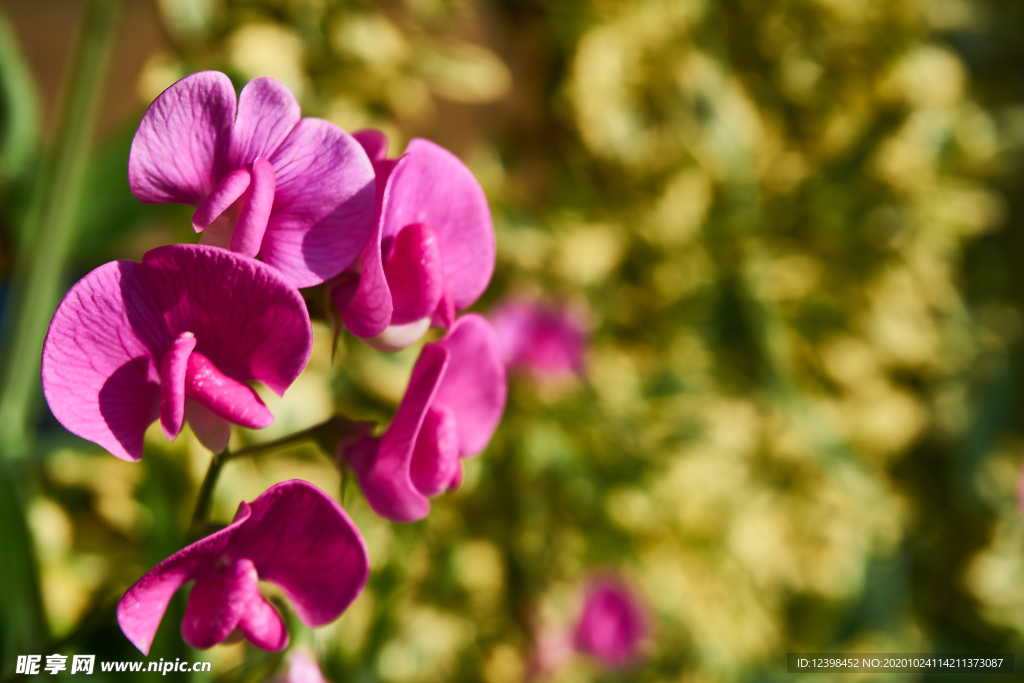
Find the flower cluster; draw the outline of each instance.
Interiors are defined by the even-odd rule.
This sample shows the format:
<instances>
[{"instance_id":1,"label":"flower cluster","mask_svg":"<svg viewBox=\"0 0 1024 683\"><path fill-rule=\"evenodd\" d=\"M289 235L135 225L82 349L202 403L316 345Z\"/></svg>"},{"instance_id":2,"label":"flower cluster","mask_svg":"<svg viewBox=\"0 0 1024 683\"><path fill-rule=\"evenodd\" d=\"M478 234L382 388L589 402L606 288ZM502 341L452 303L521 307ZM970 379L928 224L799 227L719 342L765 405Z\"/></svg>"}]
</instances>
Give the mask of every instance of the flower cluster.
<instances>
[{"instance_id":1,"label":"flower cluster","mask_svg":"<svg viewBox=\"0 0 1024 683\"><path fill-rule=\"evenodd\" d=\"M494 268L495 242L487 201L472 173L451 153L426 140L413 140L399 159L386 159L387 140L374 130L350 135L327 121L301 117L298 103L288 88L268 77L251 80L238 95L225 74L203 71L178 81L154 100L138 127L128 161L128 185L140 202L194 204L192 227L202 235L199 244L162 246L146 253L140 263L118 260L91 271L69 291L53 316L42 354L42 385L52 413L68 430L129 461L142 458L145 431L157 420L166 438L174 440L187 422L201 443L214 452L211 486L234 424L258 430L275 418L250 384L258 381L281 396L305 368L312 350L311 318L299 289L324 284L333 320L380 351L411 346L433 325L448 331L439 340L425 345L392 424L379 436L364 435L338 449L339 464L354 469L372 509L391 520L409 522L429 513L427 498L460 485L462 460L485 449L504 411L506 378L499 341L486 319L474 314L456 317L485 291ZM232 524L184 548L146 573L121 599L116 613L124 634L146 654L171 597L186 582L194 582L181 628L184 641L197 648L211 647L237 632L261 648L277 652L289 643L283 619L257 588L260 580L278 585L305 624L318 627L337 618L361 592L369 576L369 558L360 533L338 503L308 482L293 480L276 485L248 504L242 502Z\"/></svg>"}]
</instances>

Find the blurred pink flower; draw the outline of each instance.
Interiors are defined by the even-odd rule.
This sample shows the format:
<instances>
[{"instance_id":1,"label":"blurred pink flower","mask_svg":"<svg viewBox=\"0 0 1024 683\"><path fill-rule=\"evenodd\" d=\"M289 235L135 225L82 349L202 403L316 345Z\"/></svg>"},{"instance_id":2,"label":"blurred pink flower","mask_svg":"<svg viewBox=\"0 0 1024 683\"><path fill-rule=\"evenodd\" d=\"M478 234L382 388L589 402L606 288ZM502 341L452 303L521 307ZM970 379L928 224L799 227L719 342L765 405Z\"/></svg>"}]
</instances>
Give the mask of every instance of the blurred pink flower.
<instances>
[{"instance_id":1,"label":"blurred pink flower","mask_svg":"<svg viewBox=\"0 0 1024 683\"><path fill-rule=\"evenodd\" d=\"M502 304L492 313L491 319L500 342L506 366L510 368L523 367L538 375L560 376L582 371L586 339L582 316L566 307L552 307L538 302L530 303L512 300Z\"/></svg>"},{"instance_id":2,"label":"blurred pink flower","mask_svg":"<svg viewBox=\"0 0 1024 683\"><path fill-rule=\"evenodd\" d=\"M574 644L570 634L563 629L553 628L542 630L535 640L533 650L527 670L526 680L531 681L545 679L553 675L572 658L574 651Z\"/></svg>"},{"instance_id":3,"label":"blurred pink flower","mask_svg":"<svg viewBox=\"0 0 1024 683\"><path fill-rule=\"evenodd\" d=\"M272 679L278 683L329 683L320 670L315 655L303 649L298 649L290 652L287 673L283 676L278 676Z\"/></svg>"},{"instance_id":4,"label":"blurred pink flower","mask_svg":"<svg viewBox=\"0 0 1024 683\"><path fill-rule=\"evenodd\" d=\"M216 453L226 448L231 422L255 429L268 426L274 417L248 383L258 379L280 396L304 369L312 350L312 330L305 304L297 290L274 269L258 261L214 247L198 245L172 245L150 250L140 263L118 260L95 269L70 289L53 316L42 352L42 390L55 417L72 433L92 441L124 460L137 460L142 457L144 432L159 417L162 430L171 441L178 435L186 418L201 441Z\"/></svg>"},{"instance_id":5,"label":"blurred pink flower","mask_svg":"<svg viewBox=\"0 0 1024 683\"><path fill-rule=\"evenodd\" d=\"M497 340L488 322L479 315L469 314L457 320L443 339L426 344L413 370L409 385L392 423L381 437L363 437L350 447L339 449L339 456L346 459L356 474L370 506L380 515L393 521L410 522L424 518L431 508L427 498L457 487L462 479L461 458L478 455L491 439L503 412L506 398L506 379Z\"/></svg>"},{"instance_id":6,"label":"blurred pink flower","mask_svg":"<svg viewBox=\"0 0 1024 683\"><path fill-rule=\"evenodd\" d=\"M574 641L577 649L589 653L605 665L618 668L636 660L640 646L647 633L647 623L640 600L621 582L613 578L606 577L593 580L587 588L584 608L575 630Z\"/></svg>"},{"instance_id":7,"label":"blurred pink flower","mask_svg":"<svg viewBox=\"0 0 1024 683\"><path fill-rule=\"evenodd\" d=\"M373 169L362 147L349 135L330 122L301 116L297 100L285 86L269 77L250 80L237 99L231 81L222 73L204 70L177 81L154 100L141 121L132 144L128 168L129 185L134 195L145 203L185 203L197 206L192 222L196 232L204 232L202 243L225 247L251 258L259 254L264 262L280 270L296 287L309 287L334 277L356 260L373 229L375 186Z\"/></svg>"},{"instance_id":8,"label":"blurred pink flower","mask_svg":"<svg viewBox=\"0 0 1024 683\"><path fill-rule=\"evenodd\" d=\"M128 590L117 606L117 619L125 635L143 654L147 654L171 598L184 583L194 580L181 628L184 641L195 648L206 649L227 639L236 629L253 644L265 650L278 651L287 646L289 637L279 613L258 591L258 581L268 581L278 586L291 601L299 618L310 627L322 626L336 619L361 593L369 576L369 558L361 534L338 503L313 485L297 479L274 485L250 504L241 503L231 525L179 551L153 568Z\"/></svg>"},{"instance_id":9,"label":"blurred pink flower","mask_svg":"<svg viewBox=\"0 0 1024 683\"><path fill-rule=\"evenodd\" d=\"M369 130L356 133L354 137L363 145L374 165L377 187L377 217L375 229L364 250L360 269L343 274L330 288L329 298L348 330L382 350L398 350L416 341L431 324L447 329L453 322L457 311L467 308L482 294L489 282L495 265L495 238L487 199L471 171L453 154L426 139L412 139L405 153L396 160L386 159L387 141L381 132Z\"/></svg>"}]
</instances>

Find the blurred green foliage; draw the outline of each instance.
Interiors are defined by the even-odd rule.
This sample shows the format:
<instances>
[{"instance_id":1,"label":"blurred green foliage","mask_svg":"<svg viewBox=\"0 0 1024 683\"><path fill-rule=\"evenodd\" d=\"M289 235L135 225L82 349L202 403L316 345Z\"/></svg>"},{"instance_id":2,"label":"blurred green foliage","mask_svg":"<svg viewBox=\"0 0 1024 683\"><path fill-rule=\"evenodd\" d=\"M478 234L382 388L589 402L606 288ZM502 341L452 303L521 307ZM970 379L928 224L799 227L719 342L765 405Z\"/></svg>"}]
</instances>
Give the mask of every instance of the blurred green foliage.
<instances>
[{"instance_id":1,"label":"blurred green foliage","mask_svg":"<svg viewBox=\"0 0 1024 683\"><path fill-rule=\"evenodd\" d=\"M785 652L1013 651L1024 656L1024 523L1015 498L1024 447L1018 392L1024 293L1021 195L1024 107L1021 74L1024 8L1010 0L409 0L389 2L158 0L170 47L150 55L137 84L141 107L181 75L207 67L226 71L240 85L254 76L273 75L297 92L306 115L323 116L350 131L372 126L387 132L394 157L412 136L427 136L453 149L471 166L490 197L497 230L499 267L478 311L511 294L562 300L589 310L591 334L585 377L559 383L515 374L505 419L489 449L469 465L460 491L435 500L429 519L406 527L380 521L352 489L343 501L368 539L374 571L367 591L338 622L313 634L290 618L294 644L317 648L327 678L338 682L522 681L537 639L573 625L587 576L602 570L623 574L647 599L656 624L642 665L609 673L580 657L552 677L560 681L782 681ZM157 432L141 465L127 465L48 427L37 438L27 497L48 621L55 639L71 631L93 600L102 603L176 548L208 457L189 434L168 446ZM238 444L279 437L340 412L353 418L387 420L402 394L417 350L384 357L345 335L332 365L330 330L320 322L311 366L283 400L266 397L278 420L265 433L236 433ZM80 219L76 272L188 236L188 211L141 206L127 193L124 170L134 120L97 155ZM222 520L273 482L300 476L338 493L343 486L333 466L310 446L226 467L214 512ZM281 660L240 644L187 654L170 611L152 656L212 659L216 681L261 681ZM135 657L110 619L73 648L111 659ZM4 194L9 246L17 227L17 193Z\"/></svg>"}]
</instances>

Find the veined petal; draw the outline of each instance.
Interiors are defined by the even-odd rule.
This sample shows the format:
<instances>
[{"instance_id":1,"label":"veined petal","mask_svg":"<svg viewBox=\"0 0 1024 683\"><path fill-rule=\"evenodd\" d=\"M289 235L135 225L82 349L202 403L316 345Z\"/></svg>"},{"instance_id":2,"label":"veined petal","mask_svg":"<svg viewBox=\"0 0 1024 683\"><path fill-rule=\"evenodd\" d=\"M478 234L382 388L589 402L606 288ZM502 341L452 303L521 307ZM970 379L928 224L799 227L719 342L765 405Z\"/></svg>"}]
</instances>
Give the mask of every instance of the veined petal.
<instances>
[{"instance_id":1,"label":"veined petal","mask_svg":"<svg viewBox=\"0 0 1024 683\"><path fill-rule=\"evenodd\" d=\"M298 288L319 284L339 274L354 262L366 244L373 229L376 192L372 165L362 148L352 137L333 124L319 119L306 118L301 120L269 159L274 167L277 180L275 203L261 251L263 260L281 271Z\"/></svg>"},{"instance_id":2,"label":"veined petal","mask_svg":"<svg viewBox=\"0 0 1024 683\"><path fill-rule=\"evenodd\" d=\"M129 589L118 603L117 612L118 623L126 636L144 655L148 653L162 617L173 595L181 585L214 567L237 529L244 524L250 515L250 507L242 502L233 522L227 527L183 549L160 563L142 577Z\"/></svg>"},{"instance_id":3,"label":"veined petal","mask_svg":"<svg viewBox=\"0 0 1024 683\"><path fill-rule=\"evenodd\" d=\"M265 158L258 158L253 162L252 175L252 182L246 194L246 199L233 232L231 242L231 251L253 259L259 253L275 198L275 176L273 166Z\"/></svg>"},{"instance_id":4,"label":"veined petal","mask_svg":"<svg viewBox=\"0 0 1024 683\"><path fill-rule=\"evenodd\" d=\"M218 416L236 424L253 429L260 429L270 425L274 418L270 411L252 388L225 375L206 357L197 351L187 357L187 368L183 383L184 387L184 394Z\"/></svg>"},{"instance_id":5,"label":"veined petal","mask_svg":"<svg viewBox=\"0 0 1024 683\"><path fill-rule=\"evenodd\" d=\"M438 235L445 277L452 294L455 308L460 311L472 304L483 292L490 280L495 264L495 237L488 204L482 189L472 173L457 157L434 143L421 139L415 139L410 142L405 156L390 174L382 209L383 235L384 239L396 235L404 226L416 223L427 223Z\"/></svg>"},{"instance_id":6,"label":"veined petal","mask_svg":"<svg viewBox=\"0 0 1024 683\"><path fill-rule=\"evenodd\" d=\"M165 354L162 362L160 384L160 418L161 428L166 437L173 442L182 428L185 417L185 386L187 366L190 355L196 344L195 336L190 332L181 332Z\"/></svg>"},{"instance_id":7,"label":"veined petal","mask_svg":"<svg viewBox=\"0 0 1024 683\"><path fill-rule=\"evenodd\" d=\"M210 359L220 372L238 382L260 381L280 396L306 366L312 349L312 331L305 304L300 294L278 271L256 260L213 247L201 245L171 245L154 249L144 254L142 268L151 296L167 327L174 332L192 331L198 340L195 351Z\"/></svg>"},{"instance_id":8,"label":"veined petal","mask_svg":"<svg viewBox=\"0 0 1024 683\"><path fill-rule=\"evenodd\" d=\"M434 312L442 298L445 283L442 262L437 235L430 226L423 224L412 224L402 229L395 238L391 254L384 271L393 304L393 310L390 325L403 325L428 317Z\"/></svg>"},{"instance_id":9,"label":"veined petal","mask_svg":"<svg viewBox=\"0 0 1024 683\"><path fill-rule=\"evenodd\" d=\"M414 367L408 387L392 423L379 440L365 439L346 450L346 457L358 477L363 492L374 511L385 518L399 522L411 522L424 518L429 512L429 502L413 483L410 472L413 451L424 420L439 385L449 365L449 351L435 344L428 344L424 348Z\"/></svg>"},{"instance_id":10,"label":"veined petal","mask_svg":"<svg viewBox=\"0 0 1024 683\"><path fill-rule=\"evenodd\" d=\"M361 592L369 575L369 559L364 542L356 527L336 501L308 482L293 479L271 487L251 504L252 518L234 537L228 552L229 557L251 559L261 580L272 582L281 588L292 602L298 615L307 626L320 626L336 619Z\"/></svg>"},{"instance_id":11,"label":"veined petal","mask_svg":"<svg viewBox=\"0 0 1024 683\"><path fill-rule=\"evenodd\" d=\"M464 457L476 455L485 448L500 421L506 402L507 380L498 339L488 322L481 315L467 314L456 321L446 336L435 344L449 351L452 360L437 390L434 404L451 410L456 416L460 454Z\"/></svg>"},{"instance_id":12,"label":"veined petal","mask_svg":"<svg viewBox=\"0 0 1024 683\"><path fill-rule=\"evenodd\" d=\"M185 203L198 205L217 183L217 159L226 152L236 105L234 88L226 75L212 70L190 75L176 82L157 97L144 114L133 140L128 163L128 177L130 189L139 200L148 203Z\"/></svg>"},{"instance_id":13,"label":"veined petal","mask_svg":"<svg viewBox=\"0 0 1024 683\"><path fill-rule=\"evenodd\" d=\"M226 166L222 172L251 164L258 158L269 158L281 144L300 120L301 114L299 104L292 92L284 85L273 78L259 77L248 82L243 88L238 99L238 112L231 129L229 153L225 157Z\"/></svg>"},{"instance_id":14,"label":"veined petal","mask_svg":"<svg viewBox=\"0 0 1024 683\"><path fill-rule=\"evenodd\" d=\"M159 414L160 394L160 368L164 351L173 339L159 311L152 303L140 264L128 261L116 261L97 268L73 286L56 310L43 345L41 375L43 392L54 416L72 433L96 443L118 457L127 460L138 460L142 456L144 432Z\"/></svg>"}]
</instances>

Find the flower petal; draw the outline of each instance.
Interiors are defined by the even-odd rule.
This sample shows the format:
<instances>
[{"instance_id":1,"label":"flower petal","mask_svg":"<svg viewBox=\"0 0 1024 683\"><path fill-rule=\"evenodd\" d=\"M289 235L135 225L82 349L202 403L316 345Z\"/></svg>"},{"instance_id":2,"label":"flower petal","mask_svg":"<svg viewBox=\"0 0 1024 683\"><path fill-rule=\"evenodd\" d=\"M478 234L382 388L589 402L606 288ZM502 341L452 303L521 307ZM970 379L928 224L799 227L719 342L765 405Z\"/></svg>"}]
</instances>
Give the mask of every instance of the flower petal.
<instances>
[{"instance_id":1,"label":"flower petal","mask_svg":"<svg viewBox=\"0 0 1024 683\"><path fill-rule=\"evenodd\" d=\"M393 302L384 272L381 259L380 233L379 229L364 250L359 276L353 278L348 274L342 274L343 281L332 288L330 292L330 302L334 305L346 327L355 335L364 338L378 336L388 327L393 311Z\"/></svg>"},{"instance_id":2,"label":"flower petal","mask_svg":"<svg viewBox=\"0 0 1024 683\"><path fill-rule=\"evenodd\" d=\"M445 337L435 343L450 352L452 360L437 390L434 406L449 408L457 418L460 454L464 457L478 454L485 448L500 421L506 402L507 380L499 342L495 333L486 319L476 314L468 314L458 319Z\"/></svg>"},{"instance_id":3,"label":"flower petal","mask_svg":"<svg viewBox=\"0 0 1024 683\"><path fill-rule=\"evenodd\" d=\"M205 569L214 565L239 527L246 522L251 513L249 506L242 502L234 521L227 527L181 550L157 565L143 576L129 589L118 603L117 612L118 623L126 636L144 655L148 653L162 617L173 595L179 587Z\"/></svg>"},{"instance_id":4,"label":"flower petal","mask_svg":"<svg viewBox=\"0 0 1024 683\"><path fill-rule=\"evenodd\" d=\"M371 162L379 162L386 159L388 147L388 141L386 136L383 132L372 129L363 129L352 134L353 138L362 146Z\"/></svg>"},{"instance_id":5,"label":"flower petal","mask_svg":"<svg viewBox=\"0 0 1024 683\"><path fill-rule=\"evenodd\" d=\"M209 227L235 202L244 194L251 182L251 172L246 168L239 168L227 174L201 203L193 214L192 223L195 232L201 232Z\"/></svg>"},{"instance_id":6,"label":"flower petal","mask_svg":"<svg viewBox=\"0 0 1024 683\"><path fill-rule=\"evenodd\" d=\"M647 632L646 619L640 602L624 584L612 578L593 580L588 588L584 610L577 625L574 636L575 645L578 649L588 652L607 665L617 667L625 665L638 654L639 647Z\"/></svg>"},{"instance_id":7,"label":"flower petal","mask_svg":"<svg viewBox=\"0 0 1024 683\"><path fill-rule=\"evenodd\" d=\"M414 223L427 223L438 235L445 277L451 290L456 310L462 310L472 304L483 292L490 280L495 264L495 237L488 204L482 189L472 173L457 157L434 143L421 139L410 141L404 160L396 165L389 178L382 213L384 239L396 235L401 228Z\"/></svg>"},{"instance_id":8,"label":"flower petal","mask_svg":"<svg viewBox=\"0 0 1024 683\"><path fill-rule=\"evenodd\" d=\"M196 344L195 336L190 332L181 332L163 357L160 382L160 418L161 428L168 440L173 441L180 432L184 421L185 385L187 366L190 355Z\"/></svg>"},{"instance_id":9,"label":"flower petal","mask_svg":"<svg viewBox=\"0 0 1024 683\"><path fill-rule=\"evenodd\" d=\"M215 414L196 401L186 397L184 408L185 417L197 438L204 447L215 453L221 453L227 448L230 438L230 422Z\"/></svg>"},{"instance_id":10,"label":"flower petal","mask_svg":"<svg viewBox=\"0 0 1024 683\"><path fill-rule=\"evenodd\" d=\"M138 460L142 456L144 432L159 414L160 390L160 363L172 337L150 298L140 265L129 261L116 261L97 268L72 287L55 312L43 345L41 375L44 395L55 417L72 433L96 443L118 457L127 460Z\"/></svg>"},{"instance_id":11,"label":"flower petal","mask_svg":"<svg viewBox=\"0 0 1024 683\"><path fill-rule=\"evenodd\" d=\"M306 118L301 120L269 159L273 164L277 180L274 208L263 242L261 254L264 261L280 270L297 288L313 286L336 276L354 262L366 244L373 229L376 191L372 166L361 146L349 135L333 124L319 119Z\"/></svg>"},{"instance_id":12,"label":"flower petal","mask_svg":"<svg viewBox=\"0 0 1024 683\"><path fill-rule=\"evenodd\" d=\"M144 114L132 143L128 165L128 178L131 191L141 201L148 203L185 203L198 205L219 180L217 159L226 151L236 105L234 88L226 75L213 71L205 71L190 75L176 82L157 97Z\"/></svg>"},{"instance_id":13,"label":"flower petal","mask_svg":"<svg viewBox=\"0 0 1024 683\"><path fill-rule=\"evenodd\" d=\"M424 224L413 224L402 229L394 239L392 252L384 269L393 304L390 325L404 325L430 316L441 301L445 284L438 239L431 227Z\"/></svg>"},{"instance_id":14,"label":"flower petal","mask_svg":"<svg viewBox=\"0 0 1024 683\"><path fill-rule=\"evenodd\" d=\"M267 159L259 158L253 163L252 174L252 183L246 194L246 199L233 232L231 242L231 251L253 259L259 253L275 198L275 177L273 167Z\"/></svg>"},{"instance_id":15,"label":"flower petal","mask_svg":"<svg viewBox=\"0 0 1024 683\"><path fill-rule=\"evenodd\" d=\"M459 444L456 418L450 409L430 407L426 414L417 438L410 464L410 477L414 485L423 495L431 497L444 492L461 481L461 464L459 454Z\"/></svg>"},{"instance_id":16,"label":"flower petal","mask_svg":"<svg viewBox=\"0 0 1024 683\"><path fill-rule=\"evenodd\" d=\"M190 593L181 627L182 636L186 643L198 649L207 649L225 640L234 630L254 602L263 601L258 589L257 572L251 561L243 559L231 563L221 569L210 567L198 577Z\"/></svg>"},{"instance_id":17,"label":"flower petal","mask_svg":"<svg viewBox=\"0 0 1024 683\"><path fill-rule=\"evenodd\" d=\"M269 158L279 147L300 120L301 112L298 102L292 92L284 85L273 78L259 77L248 82L243 88L238 99L238 111L231 130L229 151L225 158L226 166L221 172L226 172L252 163L258 158Z\"/></svg>"},{"instance_id":18,"label":"flower petal","mask_svg":"<svg viewBox=\"0 0 1024 683\"><path fill-rule=\"evenodd\" d=\"M269 426L273 421L274 417L255 391L251 387L236 381L220 372L212 362L199 352L193 352L187 359L187 366L184 381L184 394L221 418L248 428L259 429Z\"/></svg>"},{"instance_id":19,"label":"flower petal","mask_svg":"<svg viewBox=\"0 0 1024 683\"><path fill-rule=\"evenodd\" d=\"M428 344L424 348L413 369L409 384L392 423L379 440L364 439L347 450L346 457L359 479L361 488L371 507L381 516L396 522L411 522L424 518L430 511L429 501L413 484L410 473L411 462L417 437L442 377L450 364L448 350L435 344Z\"/></svg>"},{"instance_id":20,"label":"flower petal","mask_svg":"<svg viewBox=\"0 0 1024 683\"><path fill-rule=\"evenodd\" d=\"M289 635L281 617L273 606L261 595L257 594L250 602L247 609L240 619L238 626L247 639L257 646L267 651L276 652L286 648L289 642Z\"/></svg>"},{"instance_id":21,"label":"flower petal","mask_svg":"<svg viewBox=\"0 0 1024 683\"><path fill-rule=\"evenodd\" d=\"M582 370L586 341L582 316L568 308L553 308L542 304L512 301L501 305L492 315L492 323L500 342L507 367L525 366L542 375L563 375Z\"/></svg>"},{"instance_id":22,"label":"flower petal","mask_svg":"<svg viewBox=\"0 0 1024 683\"><path fill-rule=\"evenodd\" d=\"M301 480L291 480L273 486L251 504L252 518L233 538L227 555L234 558L248 558L254 563L261 579L278 585L290 599L299 617L307 626L320 626L336 619L362 591L369 575L369 559L365 545L358 530L338 503L313 485Z\"/></svg>"},{"instance_id":23,"label":"flower petal","mask_svg":"<svg viewBox=\"0 0 1024 683\"><path fill-rule=\"evenodd\" d=\"M293 286L276 270L260 262L218 248L201 245L171 245L154 249L144 254L142 266L150 293L171 332L192 331L197 339L196 351L211 360L219 371L238 382L261 381L280 396L306 366L312 349L312 331L305 303Z\"/></svg>"}]
</instances>

